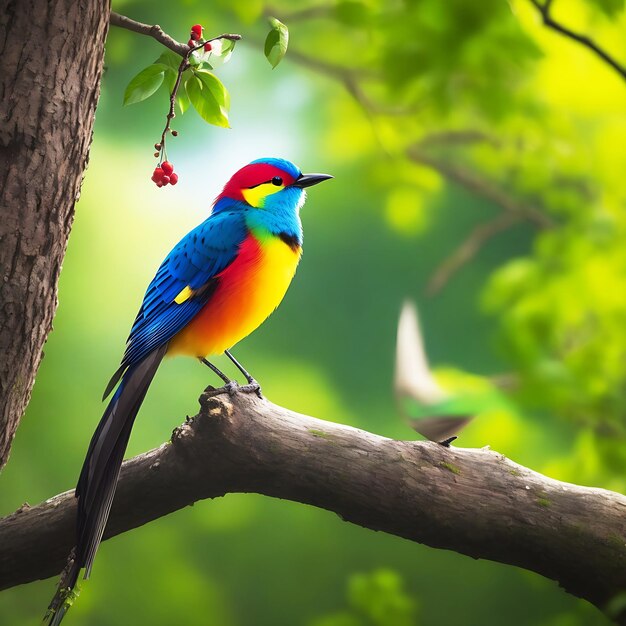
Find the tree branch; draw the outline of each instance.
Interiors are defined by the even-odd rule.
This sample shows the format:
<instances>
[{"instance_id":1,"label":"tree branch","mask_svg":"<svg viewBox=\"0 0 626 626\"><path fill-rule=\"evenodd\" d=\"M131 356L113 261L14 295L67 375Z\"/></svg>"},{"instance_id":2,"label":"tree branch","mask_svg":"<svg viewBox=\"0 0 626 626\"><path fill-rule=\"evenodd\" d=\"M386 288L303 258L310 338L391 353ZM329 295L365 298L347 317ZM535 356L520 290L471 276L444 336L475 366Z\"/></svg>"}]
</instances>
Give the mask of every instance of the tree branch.
<instances>
[{"instance_id":1,"label":"tree branch","mask_svg":"<svg viewBox=\"0 0 626 626\"><path fill-rule=\"evenodd\" d=\"M164 46L183 57L186 57L190 49L188 45L177 41L165 33L159 25L150 25L139 22L118 13L111 11L110 16L110 25L126 29L153 38ZM226 33L210 39L226 39L236 41L241 39L241 35L237 34Z\"/></svg>"},{"instance_id":2,"label":"tree branch","mask_svg":"<svg viewBox=\"0 0 626 626\"><path fill-rule=\"evenodd\" d=\"M181 56L185 56L189 48L186 44L178 42L164 32L159 25L149 25L131 19L121 14L111 11L110 16L110 25L122 28L147 36L151 37L163 45Z\"/></svg>"},{"instance_id":3,"label":"tree branch","mask_svg":"<svg viewBox=\"0 0 626 626\"><path fill-rule=\"evenodd\" d=\"M259 399L252 394L202 395L200 414L174 431L171 442L125 462L105 538L117 535L200 500L233 492L253 492L309 504L337 513L343 520L435 547L527 568L559 582L566 590L602 608L626 588L626 497L616 493L558 482L526 469L487 449L447 449L434 443L391 440L354 428L301 415ZM66 492L31 508L26 506L0 521L0 589L58 574L73 543L75 504L72 492Z\"/></svg>"},{"instance_id":4,"label":"tree branch","mask_svg":"<svg viewBox=\"0 0 626 626\"><path fill-rule=\"evenodd\" d=\"M427 287L427 294L433 295L439 292L460 269L474 258L474 257L490 239L524 220L522 215L509 211L504 211L490 221L476 225L459 246L438 266L429 280Z\"/></svg>"},{"instance_id":5,"label":"tree branch","mask_svg":"<svg viewBox=\"0 0 626 626\"><path fill-rule=\"evenodd\" d=\"M433 168L447 179L492 202L507 211L520 215L540 228L549 228L555 225L551 217L536 207L517 200L486 180L479 178L474 172L453 164L448 161L426 154L421 142L408 148L407 155L411 160Z\"/></svg>"},{"instance_id":6,"label":"tree branch","mask_svg":"<svg viewBox=\"0 0 626 626\"><path fill-rule=\"evenodd\" d=\"M550 12L552 3L552 0L546 0L542 3L538 0L530 0L540 14L542 18L544 25L550 28L564 36L577 42L586 47L599 57L611 67L626 81L626 67L623 66L589 37L575 32L555 21L552 17Z\"/></svg>"}]
</instances>

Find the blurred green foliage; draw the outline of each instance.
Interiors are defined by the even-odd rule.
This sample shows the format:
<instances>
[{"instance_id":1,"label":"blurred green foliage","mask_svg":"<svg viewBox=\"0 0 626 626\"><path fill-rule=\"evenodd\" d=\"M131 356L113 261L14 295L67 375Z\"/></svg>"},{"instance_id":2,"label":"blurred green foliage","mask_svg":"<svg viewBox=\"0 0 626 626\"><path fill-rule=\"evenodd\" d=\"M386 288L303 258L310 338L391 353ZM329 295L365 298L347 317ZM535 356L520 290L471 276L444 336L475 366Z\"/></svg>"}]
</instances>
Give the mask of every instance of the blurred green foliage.
<instances>
[{"instance_id":1,"label":"blurred green foliage","mask_svg":"<svg viewBox=\"0 0 626 626\"><path fill-rule=\"evenodd\" d=\"M313 620L309 626L413 626L416 622L416 601L406 594L401 580L395 572L388 570L380 569L367 574L358 573L351 576L348 582L347 599L348 609Z\"/></svg>"},{"instance_id":2,"label":"blurred green foliage","mask_svg":"<svg viewBox=\"0 0 626 626\"><path fill-rule=\"evenodd\" d=\"M395 326L401 302L406 295L418 301L431 360L440 367L442 384L470 391L494 374L516 381L506 392L508 408L483 414L462 433L461 446L490 446L524 464L560 479L624 491L626 404L626 265L623 152L626 141L626 83L589 51L543 27L530 1L384 0L264 4L262 0L172 3L125 0L113 8L146 23L156 23L183 42L192 23L202 23L207 36L239 31L244 37L230 63L217 72L232 97L229 129L211 127L194 114L175 118L179 136L168 143L168 154L181 178L176 188L156 189L151 182L153 144L160 136L168 106L165 89L134 107L122 108L125 85L163 51L155 41L112 28L91 158L61 279L58 312L28 411L18 432L12 457L0 480L1 515L27 501L34 503L74 485L91 434L102 412L101 391L117 363L145 286L171 245L204 217L228 175L250 160L263 156L289 157L305 170L333 172L337 180L311 192L303 213L306 253L285 302L262 328L234 350L273 401L297 410L400 438L414 435L395 414L391 390ZM69 619L76 625L176 624L228 626L322 624L574 626L606 624L599 612L538 576L498 564L472 560L345 524L329 512L248 494L235 494L194 506L105 543ZM213 380L194 361L166 361L149 393L131 439L129 455L161 443L186 414L195 414L199 392ZM617 57L624 56L623 31L626 21L621 0L554 0L553 16L577 31L589 33ZM487 223L506 210L520 211L520 222L489 240L433 297L426 294L434 271L477 225ZM0 623L32 624L43 612L55 585L51 579L0 593ZM274 72L262 55L269 14L290 27L289 52Z\"/></svg>"}]
</instances>

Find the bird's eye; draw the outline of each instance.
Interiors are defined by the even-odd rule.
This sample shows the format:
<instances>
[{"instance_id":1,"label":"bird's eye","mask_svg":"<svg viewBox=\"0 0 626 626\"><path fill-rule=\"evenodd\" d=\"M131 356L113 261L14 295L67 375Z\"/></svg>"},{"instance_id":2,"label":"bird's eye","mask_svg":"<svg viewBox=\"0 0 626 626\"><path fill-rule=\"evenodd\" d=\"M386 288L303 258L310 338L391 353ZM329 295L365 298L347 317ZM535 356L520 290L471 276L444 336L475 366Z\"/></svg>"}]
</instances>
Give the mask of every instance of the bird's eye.
<instances>
[{"instance_id":1,"label":"bird's eye","mask_svg":"<svg viewBox=\"0 0 626 626\"><path fill-rule=\"evenodd\" d=\"M280 186L283 184L283 180L281 177L277 176L272 178L271 183L276 186Z\"/></svg>"}]
</instances>

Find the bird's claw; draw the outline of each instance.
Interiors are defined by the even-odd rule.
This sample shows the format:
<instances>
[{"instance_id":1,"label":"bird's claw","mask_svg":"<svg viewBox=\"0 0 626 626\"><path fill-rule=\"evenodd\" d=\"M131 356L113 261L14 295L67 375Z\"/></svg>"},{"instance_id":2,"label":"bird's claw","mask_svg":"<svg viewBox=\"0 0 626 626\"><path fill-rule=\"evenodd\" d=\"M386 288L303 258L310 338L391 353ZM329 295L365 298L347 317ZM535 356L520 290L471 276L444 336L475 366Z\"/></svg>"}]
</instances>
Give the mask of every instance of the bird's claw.
<instances>
[{"instance_id":1,"label":"bird's claw","mask_svg":"<svg viewBox=\"0 0 626 626\"><path fill-rule=\"evenodd\" d=\"M235 395L239 392L246 393L255 393L261 399L263 398L260 385L256 380L252 379L246 384L241 386L237 381L231 380L220 388L210 390L211 395L217 395L221 393L228 393L231 397Z\"/></svg>"},{"instance_id":2,"label":"bird's claw","mask_svg":"<svg viewBox=\"0 0 626 626\"><path fill-rule=\"evenodd\" d=\"M231 397L235 395L240 388L237 382L233 380L231 380L222 387L222 389L228 393Z\"/></svg>"},{"instance_id":3,"label":"bird's claw","mask_svg":"<svg viewBox=\"0 0 626 626\"><path fill-rule=\"evenodd\" d=\"M253 378L251 377L246 385L239 387L239 390L246 393L255 393L261 400L263 397L259 383Z\"/></svg>"}]
</instances>

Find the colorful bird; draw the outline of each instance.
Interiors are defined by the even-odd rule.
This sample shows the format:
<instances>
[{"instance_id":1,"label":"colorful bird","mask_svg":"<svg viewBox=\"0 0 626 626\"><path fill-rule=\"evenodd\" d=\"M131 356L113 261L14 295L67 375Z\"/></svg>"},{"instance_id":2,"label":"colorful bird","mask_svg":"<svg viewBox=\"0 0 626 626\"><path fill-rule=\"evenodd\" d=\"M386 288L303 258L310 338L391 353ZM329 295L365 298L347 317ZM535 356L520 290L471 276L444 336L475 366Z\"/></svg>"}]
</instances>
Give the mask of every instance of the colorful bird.
<instances>
[{"instance_id":1,"label":"colorful bird","mask_svg":"<svg viewBox=\"0 0 626 626\"><path fill-rule=\"evenodd\" d=\"M307 195L304 189L333 177L323 174L304 174L292 163L282 159L266 158L251 162L234 174L215 201L210 216L181 240L166 257L149 286L130 333L120 368L114 374L105 391L105 398L118 386L91 440L75 492L78 501L76 544L72 561L64 573L58 590L49 607L47 619L51 626L59 625L71 603L72 593L82 567L88 579L107 522L123 458L134 421L163 356L181 354L198 358L215 372L231 390L238 386L205 358L210 355L227 354L249 383L240 389L261 393L258 384L229 352L230 348L257 328L280 304L296 271L302 248L302 229L299 213Z\"/></svg>"}]
</instances>

